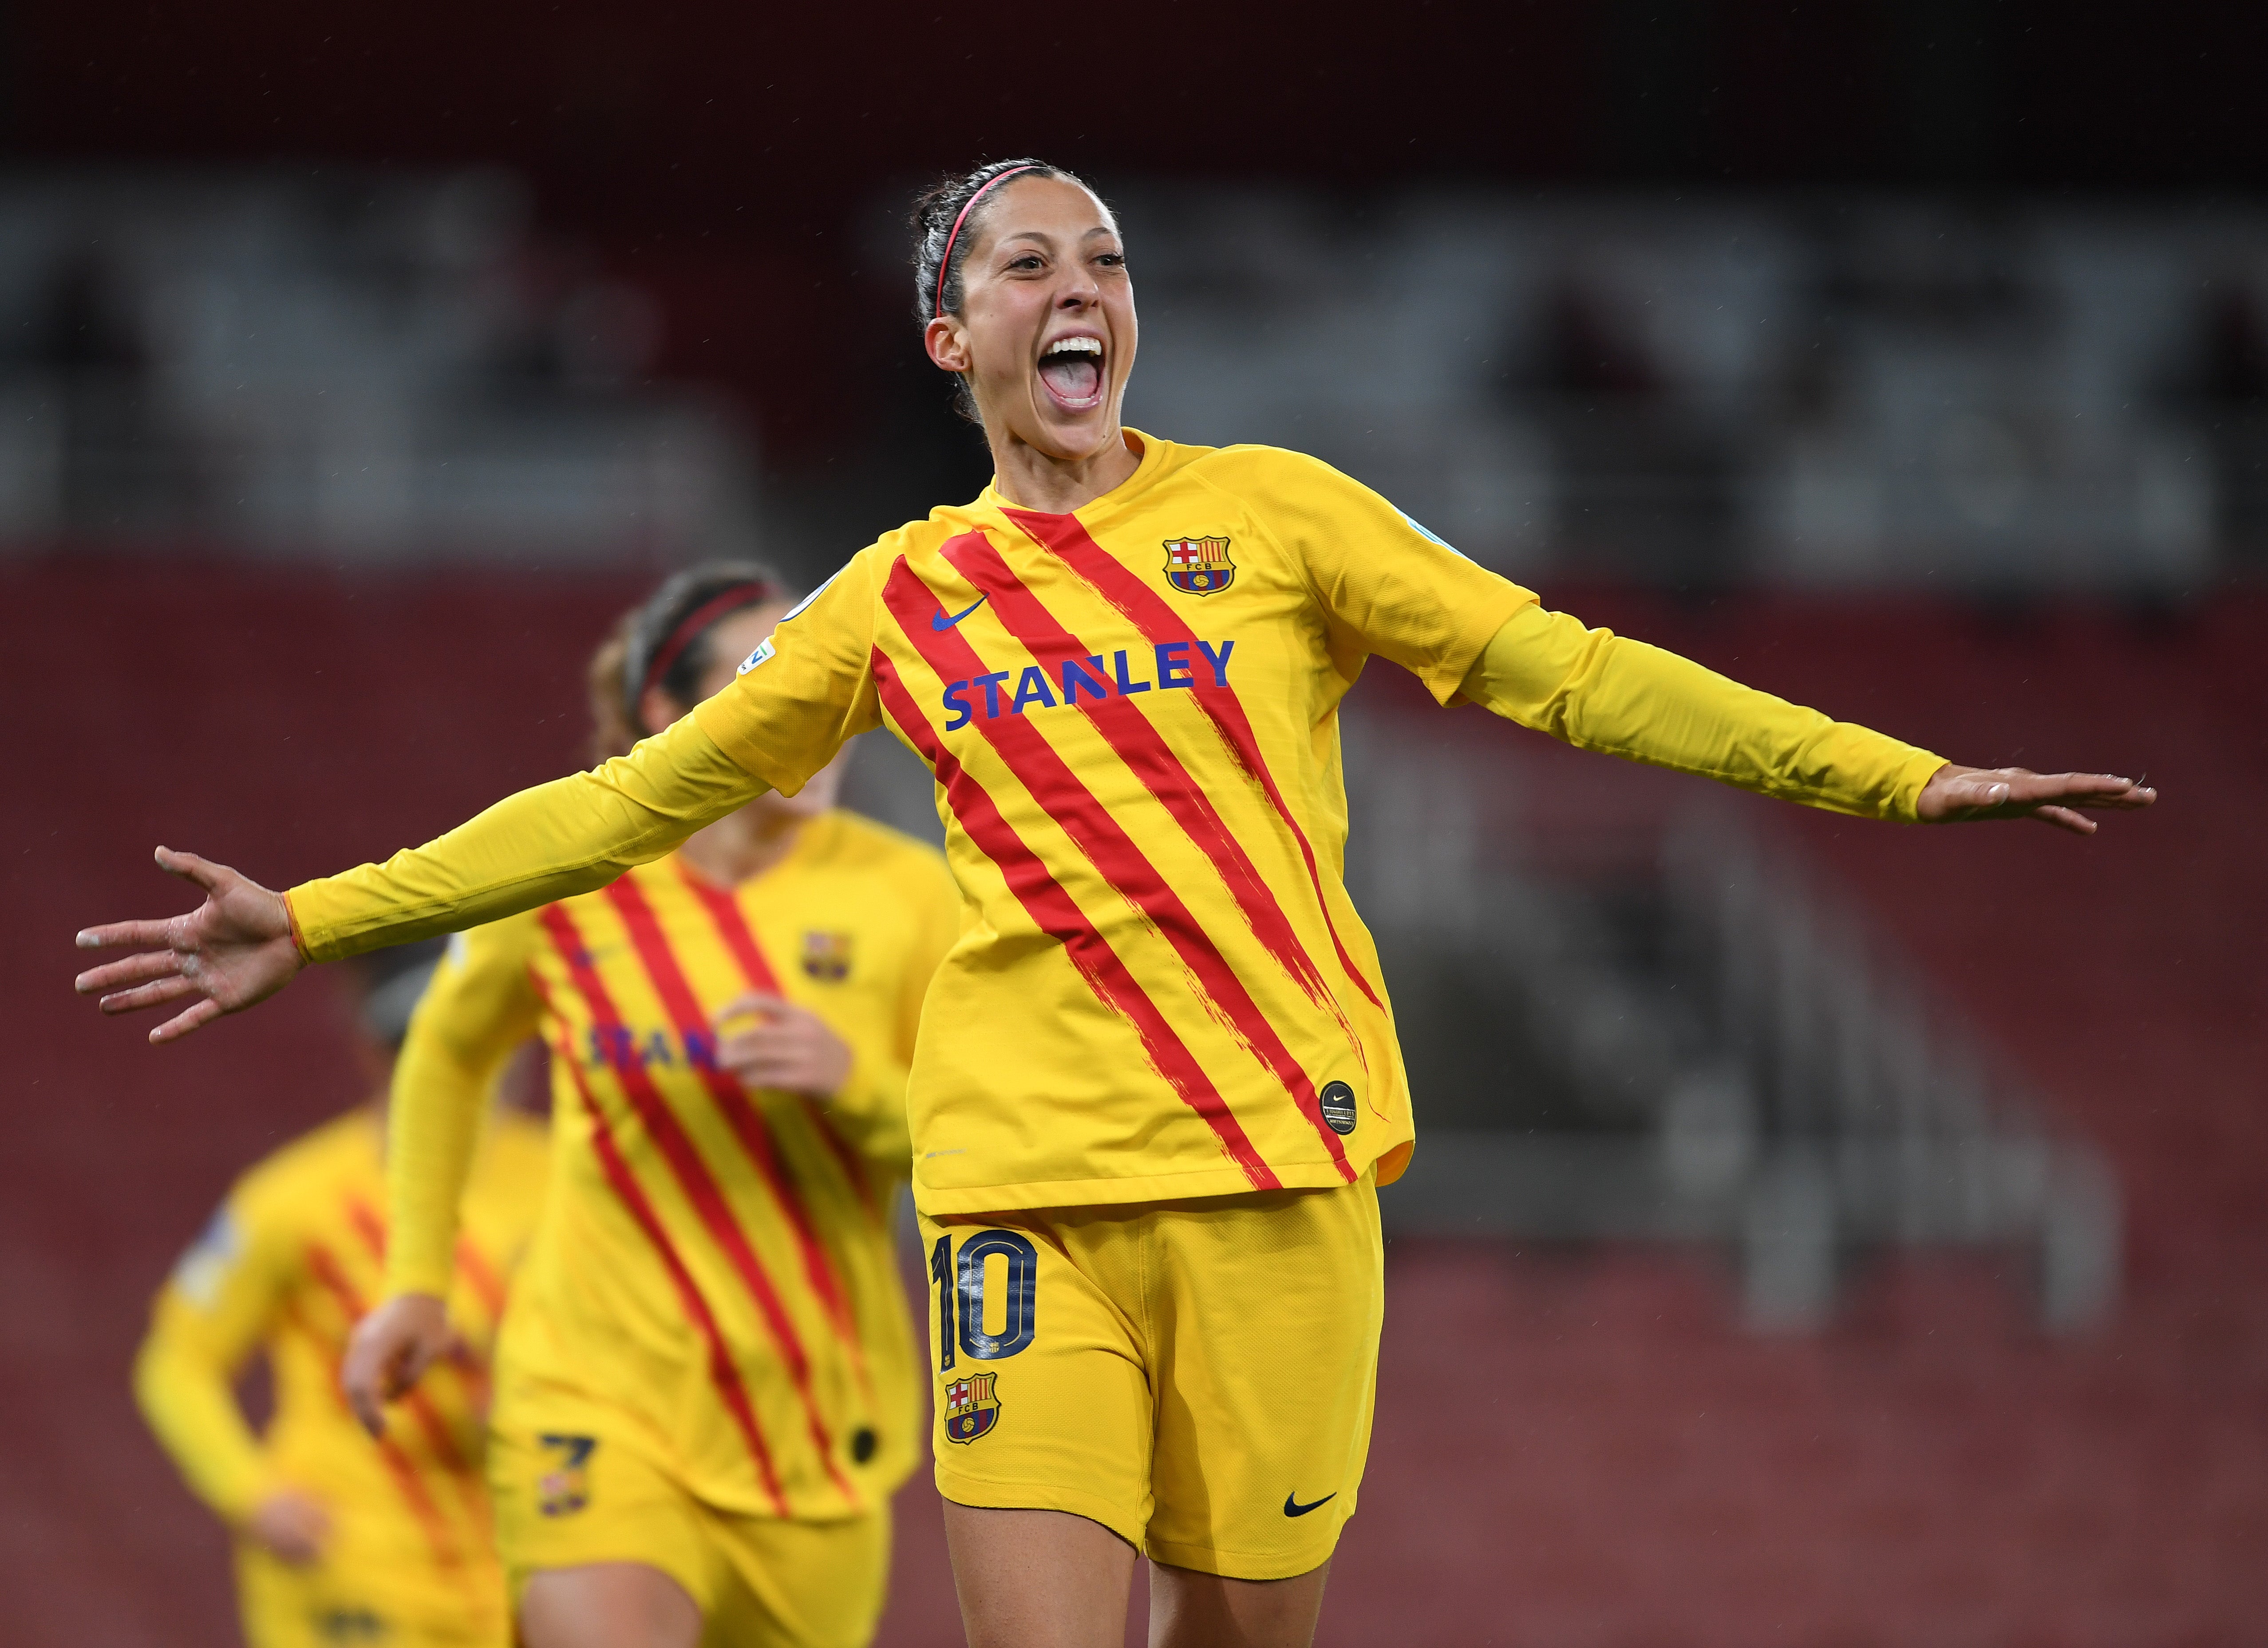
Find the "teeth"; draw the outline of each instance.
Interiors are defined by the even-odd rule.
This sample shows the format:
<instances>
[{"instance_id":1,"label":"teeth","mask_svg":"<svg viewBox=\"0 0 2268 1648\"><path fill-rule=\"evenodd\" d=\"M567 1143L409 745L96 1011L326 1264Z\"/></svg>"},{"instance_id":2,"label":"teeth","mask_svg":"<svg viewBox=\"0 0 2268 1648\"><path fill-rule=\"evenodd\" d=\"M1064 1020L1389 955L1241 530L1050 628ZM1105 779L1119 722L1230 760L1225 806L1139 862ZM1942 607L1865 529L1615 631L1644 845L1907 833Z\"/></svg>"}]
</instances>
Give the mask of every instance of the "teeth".
<instances>
[{"instance_id":1,"label":"teeth","mask_svg":"<svg viewBox=\"0 0 2268 1648\"><path fill-rule=\"evenodd\" d=\"M1057 341L1046 352L1049 356L1073 353L1081 353L1100 356L1103 351L1100 340L1090 337L1067 337Z\"/></svg>"}]
</instances>

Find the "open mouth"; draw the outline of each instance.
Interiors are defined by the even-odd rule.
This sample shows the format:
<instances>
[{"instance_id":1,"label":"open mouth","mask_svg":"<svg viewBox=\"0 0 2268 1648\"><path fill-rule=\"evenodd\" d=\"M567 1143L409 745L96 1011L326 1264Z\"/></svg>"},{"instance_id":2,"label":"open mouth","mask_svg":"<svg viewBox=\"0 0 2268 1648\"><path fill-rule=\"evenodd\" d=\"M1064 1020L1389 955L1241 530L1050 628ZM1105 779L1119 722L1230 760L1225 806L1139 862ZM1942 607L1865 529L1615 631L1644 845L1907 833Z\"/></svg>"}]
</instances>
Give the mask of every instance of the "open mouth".
<instances>
[{"instance_id":1,"label":"open mouth","mask_svg":"<svg viewBox=\"0 0 2268 1648\"><path fill-rule=\"evenodd\" d=\"M1099 404L1102 397L1104 351L1101 340L1092 336L1066 336L1057 340L1043 351L1039 366L1039 374L1050 396L1066 410L1083 410Z\"/></svg>"}]
</instances>

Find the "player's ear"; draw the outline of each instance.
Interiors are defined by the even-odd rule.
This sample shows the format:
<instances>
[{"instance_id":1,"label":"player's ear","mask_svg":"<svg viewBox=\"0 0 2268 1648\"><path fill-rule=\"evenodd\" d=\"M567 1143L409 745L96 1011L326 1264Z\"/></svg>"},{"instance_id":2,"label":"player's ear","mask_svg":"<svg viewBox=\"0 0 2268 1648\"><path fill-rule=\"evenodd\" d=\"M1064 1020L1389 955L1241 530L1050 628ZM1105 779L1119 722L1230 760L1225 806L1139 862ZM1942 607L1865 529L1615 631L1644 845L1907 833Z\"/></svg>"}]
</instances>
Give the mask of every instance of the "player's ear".
<instances>
[{"instance_id":1,"label":"player's ear","mask_svg":"<svg viewBox=\"0 0 2268 1648\"><path fill-rule=\"evenodd\" d=\"M684 712L660 686L653 685L645 688L640 698L639 706L641 726L634 730L639 738L653 735L666 729L678 720Z\"/></svg>"},{"instance_id":2,"label":"player's ear","mask_svg":"<svg viewBox=\"0 0 2268 1648\"><path fill-rule=\"evenodd\" d=\"M941 316L930 321L924 331L924 347L932 362L944 371L958 373L968 372L972 361L961 322L955 317Z\"/></svg>"}]
</instances>

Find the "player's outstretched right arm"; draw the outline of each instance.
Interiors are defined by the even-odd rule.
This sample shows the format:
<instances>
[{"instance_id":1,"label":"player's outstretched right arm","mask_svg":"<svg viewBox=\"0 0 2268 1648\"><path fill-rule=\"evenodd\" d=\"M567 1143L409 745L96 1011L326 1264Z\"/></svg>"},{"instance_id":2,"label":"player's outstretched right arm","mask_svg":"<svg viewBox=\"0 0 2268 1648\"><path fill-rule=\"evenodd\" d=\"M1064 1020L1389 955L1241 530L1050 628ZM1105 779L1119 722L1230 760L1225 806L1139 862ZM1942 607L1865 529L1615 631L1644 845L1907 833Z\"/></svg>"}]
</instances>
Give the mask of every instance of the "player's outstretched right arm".
<instances>
[{"instance_id":1,"label":"player's outstretched right arm","mask_svg":"<svg viewBox=\"0 0 2268 1648\"><path fill-rule=\"evenodd\" d=\"M520 792L423 846L277 894L222 866L160 848L159 866L200 884L208 895L199 909L174 918L121 922L81 931L81 949L131 949L140 952L79 974L77 990L100 995L103 1011L118 1014L186 1001L188 1005L150 1033L152 1043L179 1038L223 1015L243 1010L280 990L305 965L475 926L608 884L630 868L667 853L695 831L752 800L768 787L732 761L690 715L602 767Z\"/></svg>"}]
</instances>

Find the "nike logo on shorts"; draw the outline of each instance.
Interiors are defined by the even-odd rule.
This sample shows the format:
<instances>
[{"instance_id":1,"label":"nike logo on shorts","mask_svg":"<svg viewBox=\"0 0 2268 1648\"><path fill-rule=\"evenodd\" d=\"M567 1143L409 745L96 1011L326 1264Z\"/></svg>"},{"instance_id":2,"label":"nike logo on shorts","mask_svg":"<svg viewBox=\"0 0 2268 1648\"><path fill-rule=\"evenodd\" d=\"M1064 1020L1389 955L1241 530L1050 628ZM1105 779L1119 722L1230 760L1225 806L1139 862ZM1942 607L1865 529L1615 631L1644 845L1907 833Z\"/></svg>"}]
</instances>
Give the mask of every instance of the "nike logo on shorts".
<instances>
[{"instance_id":1,"label":"nike logo on shorts","mask_svg":"<svg viewBox=\"0 0 2268 1648\"><path fill-rule=\"evenodd\" d=\"M962 611L949 617L940 612L932 616L932 624L934 631L943 632L953 628L983 604L989 597L989 592Z\"/></svg>"},{"instance_id":2,"label":"nike logo on shorts","mask_svg":"<svg viewBox=\"0 0 2268 1648\"><path fill-rule=\"evenodd\" d=\"M1288 1493L1284 1506L1284 1514L1290 1519L1306 1515L1336 1497L1335 1492L1311 1503L1301 1504L1297 1502L1294 1495Z\"/></svg>"}]
</instances>

